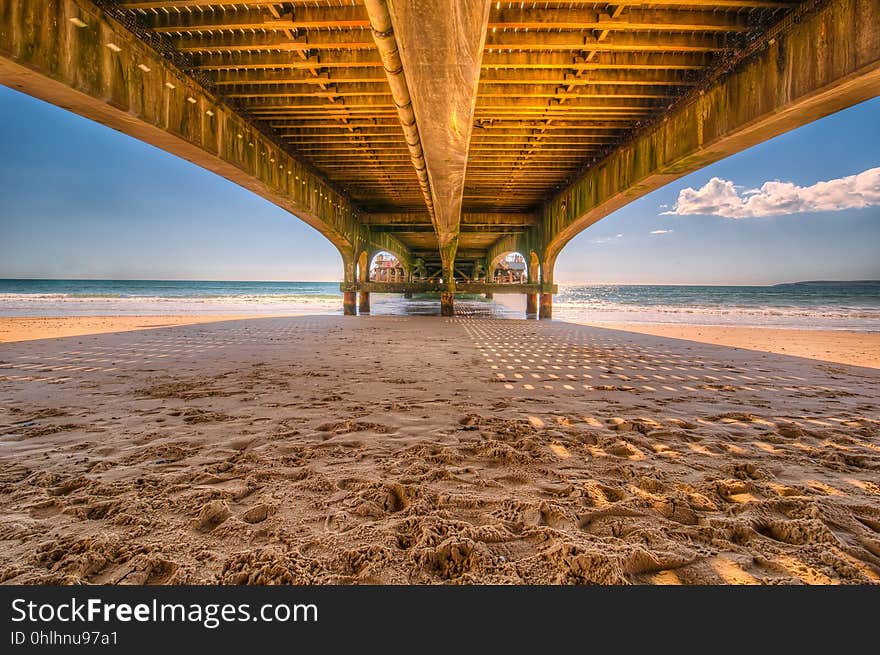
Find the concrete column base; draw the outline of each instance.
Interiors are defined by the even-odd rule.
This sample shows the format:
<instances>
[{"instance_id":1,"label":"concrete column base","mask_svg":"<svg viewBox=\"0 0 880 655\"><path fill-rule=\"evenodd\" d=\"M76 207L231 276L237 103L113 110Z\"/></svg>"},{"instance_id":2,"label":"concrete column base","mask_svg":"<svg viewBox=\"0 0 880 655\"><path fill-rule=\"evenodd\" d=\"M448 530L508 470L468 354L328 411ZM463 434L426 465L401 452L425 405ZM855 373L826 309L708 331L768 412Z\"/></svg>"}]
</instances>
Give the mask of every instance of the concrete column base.
<instances>
[{"instance_id":1,"label":"concrete column base","mask_svg":"<svg viewBox=\"0 0 880 655\"><path fill-rule=\"evenodd\" d=\"M538 293L528 293L526 296L526 317L537 316L538 312Z\"/></svg>"},{"instance_id":2,"label":"concrete column base","mask_svg":"<svg viewBox=\"0 0 880 655\"><path fill-rule=\"evenodd\" d=\"M356 292L343 292L343 307L344 315L348 316L352 316L356 315Z\"/></svg>"},{"instance_id":3,"label":"concrete column base","mask_svg":"<svg viewBox=\"0 0 880 655\"><path fill-rule=\"evenodd\" d=\"M359 294L359 314L370 314L370 292L361 291Z\"/></svg>"},{"instance_id":4,"label":"concrete column base","mask_svg":"<svg viewBox=\"0 0 880 655\"><path fill-rule=\"evenodd\" d=\"M541 293L540 302L540 308L539 319L552 319L552 305L553 295L549 293Z\"/></svg>"},{"instance_id":5,"label":"concrete column base","mask_svg":"<svg viewBox=\"0 0 880 655\"><path fill-rule=\"evenodd\" d=\"M454 305L454 293L446 292L440 293L441 305L441 316L455 316Z\"/></svg>"}]
</instances>

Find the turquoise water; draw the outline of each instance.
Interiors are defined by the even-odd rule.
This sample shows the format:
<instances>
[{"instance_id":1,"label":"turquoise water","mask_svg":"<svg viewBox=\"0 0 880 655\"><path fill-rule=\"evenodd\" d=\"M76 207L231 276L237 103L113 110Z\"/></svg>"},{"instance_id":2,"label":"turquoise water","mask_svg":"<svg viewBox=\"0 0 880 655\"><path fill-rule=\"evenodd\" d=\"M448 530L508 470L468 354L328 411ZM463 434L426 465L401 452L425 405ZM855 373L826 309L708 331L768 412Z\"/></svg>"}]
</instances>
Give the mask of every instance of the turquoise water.
<instances>
[{"instance_id":1,"label":"turquoise water","mask_svg":"<svg viewBox=\"0 0 880 655\"><path fill-rule=\"evenodd\" d=\"M560 286L560 293L555 299L555 317L580 320L585 314L594 320L614 322L686 323L712 325L744 325L880 331L880 281L851 283L802 283L771 286L657 286L632 285Z\"/></svg>"},{"instance_id":2,"label":"turquoise water","mask_svg":"<svg viewBox=\"0 0 880 655\"><path fill-rule=\"evenodd\" d=\"M817 283L767 286L561 285L554 306L555 318L581 321L612 322L685 323L711 325L744 325L880 331L880 282L855 283ZM337 282L139 281L95 280L0 280L0 316L38 316L130 314L284 314L341 313L341 295ZM372 294L373 314L410 314L435 313L439 305L435 297L417 297L409 302L398 295ZM522 296L496 296L495 303L472 297L463 303L473 314L520 317L525 304Z\"/></svg>"},{"instance_id":3,"label":"turquoise water","mask_svg":"<svg viewBox=\"0 0 880 655\"><path fill-rule=\"evenodd\" d=\"M72 298L164 298L168 299L183 298L250 298L269 297L278 299L305 297L341 298L338 282L262 282L240 281L203 281L101 280L8 279L0 280L0 299L6 299L6 295L24 295L51 298L63 297Z\"/></svg>"}]
</instances>

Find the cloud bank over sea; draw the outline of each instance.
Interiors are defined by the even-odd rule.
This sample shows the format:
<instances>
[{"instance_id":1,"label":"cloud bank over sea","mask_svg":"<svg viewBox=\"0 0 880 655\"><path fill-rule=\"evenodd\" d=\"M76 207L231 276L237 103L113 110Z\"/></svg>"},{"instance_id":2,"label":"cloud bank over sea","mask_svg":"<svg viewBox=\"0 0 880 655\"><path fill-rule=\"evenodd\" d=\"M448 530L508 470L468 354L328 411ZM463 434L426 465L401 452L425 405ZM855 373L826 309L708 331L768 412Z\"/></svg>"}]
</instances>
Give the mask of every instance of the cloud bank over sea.
<instances>
[{"instance_id":1,"label":"cloud bank over sea","mask_svg":"<svg viewBox=\"0 0 880 655\"><path fill-rule=\"evenodd\" d=\"M800 186L790 182L772 181L764 182L759 188L745 189L736 185L732 181L714 177L698 190L690 187L681 190L676 203L672 209L662 213L666 215L712 215L735 219L754 218L812 212L830 212L880 206L880 166L858 174L825 181L820 181L810 186Z\"/></svg>"}]
</instances>

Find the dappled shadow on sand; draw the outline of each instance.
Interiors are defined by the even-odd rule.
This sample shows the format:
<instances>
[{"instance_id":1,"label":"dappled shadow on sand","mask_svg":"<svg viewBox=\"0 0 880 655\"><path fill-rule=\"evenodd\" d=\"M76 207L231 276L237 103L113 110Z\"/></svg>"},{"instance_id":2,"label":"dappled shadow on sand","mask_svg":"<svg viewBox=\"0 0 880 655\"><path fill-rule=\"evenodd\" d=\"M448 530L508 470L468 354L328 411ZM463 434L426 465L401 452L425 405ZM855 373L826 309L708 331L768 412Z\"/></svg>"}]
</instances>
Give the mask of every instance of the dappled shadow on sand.
<instances>
[{"instance_id":1,"label":"dappled shadow on sand","mask_svg":"<svg viewBox=\"0 0 880 655\"><path fill-rule=\"evenodd\" d=\"M461 315L450 319L407 317L267 319L0 346L0 536L7 545L0 556L0 580L11 582L181 583L449 583L876 583L880 578L880 426L876 371L554 322L504 321Z\"/></svg>"}]
</instances>

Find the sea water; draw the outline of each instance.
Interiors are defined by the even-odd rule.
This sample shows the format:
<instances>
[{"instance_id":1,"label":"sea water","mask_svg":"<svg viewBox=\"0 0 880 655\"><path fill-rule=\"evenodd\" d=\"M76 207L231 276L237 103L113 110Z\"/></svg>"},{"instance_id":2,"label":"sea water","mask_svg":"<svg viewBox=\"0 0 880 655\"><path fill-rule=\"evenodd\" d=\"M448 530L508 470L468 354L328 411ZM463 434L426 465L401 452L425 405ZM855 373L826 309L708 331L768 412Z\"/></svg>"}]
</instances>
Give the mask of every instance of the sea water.
<instances>
[{"instance_id":1,"label":"sea water","mask_svg":"<svg viewBox=\"0 0 880 655\"><path fill-rule=\"evenodd\" d=\"M584 285L561 284L554 300L554 319L602 323L629 322L751 326L880 331L880 281L861 282L819 282L764 286ZM0 280L0 316L235 314L272 315L341 314L342 296L337 282L166 281L129 280ZM400 294L371 294L372 314L439 314L439 299L425 294L406 301ZM474 295L458 300L464 314L522 318L524 297L496 295L493 302Z\"/></svg>"}]
</instances>

